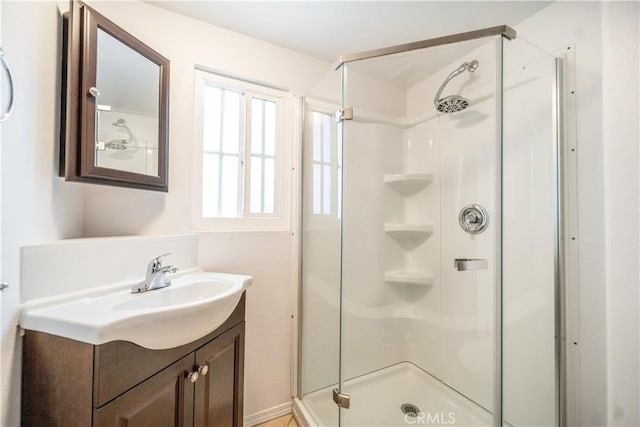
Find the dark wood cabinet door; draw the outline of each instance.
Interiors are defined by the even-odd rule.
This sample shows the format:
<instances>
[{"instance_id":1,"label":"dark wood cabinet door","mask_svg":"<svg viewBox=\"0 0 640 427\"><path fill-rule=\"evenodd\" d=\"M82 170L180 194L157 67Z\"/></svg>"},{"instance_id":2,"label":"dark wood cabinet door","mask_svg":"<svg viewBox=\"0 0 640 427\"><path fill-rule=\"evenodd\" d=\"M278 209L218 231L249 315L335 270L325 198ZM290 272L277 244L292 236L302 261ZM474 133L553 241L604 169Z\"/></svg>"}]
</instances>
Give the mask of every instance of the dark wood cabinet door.
<instances>
[{"instance_id":1,"label":"dark wood cabinet door","mask_svg":"<svg viewBox=\"0 0 640 427\"><path fill-rule=\"evenodd\" d=\"M108 427L193 427L193 406L194 386L185 376L192 371L194 366L194 354L191 353L120 396L99 409L95 410L94 417L94 426Z\"/></svg>"},{"instance_id":2,"label":"dark wood cabinet door","mask_svg":"<svg viewBox=\"0 0 640 427\"><path fill-rule=\"evenodd\" d=\"M196 366L209 368L206 375L201 375L195 385L194 427L243 427L243 375L244 353L244 321L196 351Z\"/></svg>"}]
</instances>

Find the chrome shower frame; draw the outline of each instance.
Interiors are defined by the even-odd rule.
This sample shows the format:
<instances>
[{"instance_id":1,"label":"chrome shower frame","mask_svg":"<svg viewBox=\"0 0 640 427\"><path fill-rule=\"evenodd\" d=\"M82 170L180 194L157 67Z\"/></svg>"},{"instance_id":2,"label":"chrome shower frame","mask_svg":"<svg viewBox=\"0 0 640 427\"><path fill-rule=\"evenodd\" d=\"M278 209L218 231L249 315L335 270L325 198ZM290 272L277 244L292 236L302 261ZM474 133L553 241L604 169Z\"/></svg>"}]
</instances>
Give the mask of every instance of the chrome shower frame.
<instances>
[{"instance_id":1,"label":"chrome shower frame","mask_svg":"<svg viewBox=\"0 0 640 427\"><path fill-rule=\"evenodd\" d=\"M344 64L351 62L406 52L438 46L457 43L494 36L502 36L509 40L515 39L517 35L515 30L508 26L504 25L500 26L490 27L483 29L460 33L404 44L378 49L365 51L341 56L332 68L337 71Z\"/></svg>"}]
</instances>

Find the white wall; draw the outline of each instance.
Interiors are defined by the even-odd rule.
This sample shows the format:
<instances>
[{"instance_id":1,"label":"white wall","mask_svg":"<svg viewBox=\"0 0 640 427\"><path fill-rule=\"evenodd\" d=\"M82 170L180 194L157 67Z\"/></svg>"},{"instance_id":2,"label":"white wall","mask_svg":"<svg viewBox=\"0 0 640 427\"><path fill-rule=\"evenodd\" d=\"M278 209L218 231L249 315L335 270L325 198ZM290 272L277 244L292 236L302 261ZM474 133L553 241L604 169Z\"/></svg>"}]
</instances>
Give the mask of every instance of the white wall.
<instances>
[{"instance_id":1,"label":"white wall","mask_svg":"<svg viewBox=\"0 0 640 427\"><path fill-rule=\"evenodd\" d=\"M248 274L254 277L253 284L246 293L245 368L244 410L246 415L253 415L269 409L285 406L290 403L291 389L292 344L291 339L293 323L298 321L294 316L297 297L292 269L296 258L291 233L279 232L251 233L250 232L230 233L200 233L199 240L198 263L204 270Z\"/></svg>"},{"instance_id":2,"label":"white wall","mask_svg":"<svg viewBox=\"0 0 640 427\"><path fill-rule=\"evenodd\" d=\"M3 280L8 280L12 286L2 295L2 368L1 378L2 425L14 426L19 424L20 400L20 343L17 339L17 317L20 298L19 247L27 243L82 236L83 219L82 186L65 184L57 175L59 82L60 33L61 23L56 3L50 2L3 2L2 25L3 47L13 70L16 87L16 102L13 116L1 126L2 143L2 256Z\"/></svg>"},{"instance_id":3,"label":"white wall","mask_svg":"<svg viewBox=\"0 0 640 427\"><path fill-rule=\"evenodd\" d=\"M640 426L640 351L639 276L638 263L640 259L639 220L639 164L640 119L639 106L640 4L635 2L608 2L602 4L603 46L603 101L604 121L603 125L604 167L606 263L607 353L607 391L608 395L607 426Z\"/></svg>"},{"instance_id":4,"label":"white wall","mask_svg":"<svg viewBox=\"0 0 640 427\"><path fill-rule=\"evenodd\" d=\"M64 294L117 283L137 283L144 279L148 262L160 254L170 253L163 261L165 265L172 265L180 269L187 269L197 266L198 235L192 234L182 235L135 236L86 239L68 239L23 246L21 252L21 302Z\"/></svg>"}]
</instances>

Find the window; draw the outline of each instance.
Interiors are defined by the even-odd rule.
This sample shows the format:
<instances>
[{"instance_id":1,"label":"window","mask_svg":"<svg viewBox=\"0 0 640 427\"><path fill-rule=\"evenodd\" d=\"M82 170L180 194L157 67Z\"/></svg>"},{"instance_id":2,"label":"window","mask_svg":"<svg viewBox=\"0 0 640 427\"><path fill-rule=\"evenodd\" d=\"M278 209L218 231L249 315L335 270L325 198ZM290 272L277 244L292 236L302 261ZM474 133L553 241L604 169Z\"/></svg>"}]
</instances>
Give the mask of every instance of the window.
<instances>
[{"instance_id":1,"label":"window","mask_svg":"<svg viewBox=\"0 0 640 427\"><path fill-rule=\"evenodd\" d=\"M336 125L333 115L326 112L316 111L311 111L310 117L311 133L311 139L312 191L312 201L311 212L316 216L339 218L341 209L341 187L340 183L341 173L341 150L338 142Z\"/></svg>"},{"instance_id":2,"label":"window","mask_svg":"<svg viewBox=\"0 0 640 427\"><path fill-rule=\"evenodd\" d=\"M242 97L241 93L212 86L205 85L204 90L202 151L203 149L202 170L202 217L237 217L241 208L242 160L241 155L241 124L242 110L241 105Z\"/></svg>"},{"instance_id":3,"label":"window","mask_svg":"<svg viewBox=\"0 0 640 427\"><path fill-rule=\"evenodd\" d=\"M250 213L256 213L273 214L275 209L275 159L276 121L276 102L253 97L251 107L251 171L251 184Z\"/></svg>"},{"instance_id":4,"label":"window","mask_svg":"<svg viewBox=\"0 0 640 427\"><path fill-rule=\"evenodd\" d=\"M313 138L312 136L313 152L313 213L317 215L330 215L332 212L332 181L333 159L332 157L333 147L331 127L331 115L313 111L312 116Z\"/></svg>"},{"instance_id":5,"label":"window","mask_svg":"<svg viewBox=\"0 0 640 427\"><path fill-rule=\"evenodd\" d=\"M290 149L292 142L290 101L291 95L287 92L202 71L196 71L196 140L200 146L196 161L198 200L194 207L194 226L198 229L288 229L290 186Z\"/></svg>"}]
</instances>

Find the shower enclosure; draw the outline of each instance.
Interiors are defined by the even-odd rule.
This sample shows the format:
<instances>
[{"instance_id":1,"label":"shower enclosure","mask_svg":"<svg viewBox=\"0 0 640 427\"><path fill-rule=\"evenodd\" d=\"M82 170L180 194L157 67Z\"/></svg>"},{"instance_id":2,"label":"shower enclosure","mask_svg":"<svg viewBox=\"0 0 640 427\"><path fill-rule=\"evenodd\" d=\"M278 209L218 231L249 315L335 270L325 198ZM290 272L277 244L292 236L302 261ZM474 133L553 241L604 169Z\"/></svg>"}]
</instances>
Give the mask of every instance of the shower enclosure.
<instances>
[{"instance_id":1,"label":"shower enclosure","mask_svg":"<svg viewBox=\"0 0 640 427\"><path fill-rule=\"evenodd\" d=\"M299 387L296 408L309 425L362 427L420 425L499 426L553 426L562 424L562 349L559 230L559 60L522 39L510 27L501 26L342 57L334 73L305 102L303 160L302 259ZM331 78L341 87L339 94L331 93Z\"/></svg>"}]
</instances>

